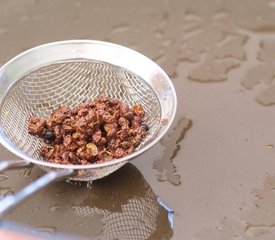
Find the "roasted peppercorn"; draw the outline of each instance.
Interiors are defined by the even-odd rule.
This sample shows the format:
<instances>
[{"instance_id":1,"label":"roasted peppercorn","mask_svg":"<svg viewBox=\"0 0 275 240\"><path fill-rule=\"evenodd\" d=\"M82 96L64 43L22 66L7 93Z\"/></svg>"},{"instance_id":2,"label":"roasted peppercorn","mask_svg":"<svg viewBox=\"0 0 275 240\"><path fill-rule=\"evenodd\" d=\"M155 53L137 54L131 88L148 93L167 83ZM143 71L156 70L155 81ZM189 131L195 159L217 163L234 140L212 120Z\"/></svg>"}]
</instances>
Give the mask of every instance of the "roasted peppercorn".
<instances>
[{"instance_id":1,"label":"roasted peppercorn","mask_svg":"<svg viewBox=\"0 0 275 240\"><path fill-rule=\"evenodd\" d=\"M145 113L140 103L131 107L124 103L116 99L112 99L105 97L98 97L96 99L83 103L72 109L62 106L52 113L49 119L41 119L34 116L29 119L28 128L30 134L40 137L44 139L44 144L40 150L40 155L50 162L64 164L91 164L97 162L109 161L113 159L120 158L132 153L140 144L147 135L149 128L144 119Z\"/></svg>"}]
</instances>

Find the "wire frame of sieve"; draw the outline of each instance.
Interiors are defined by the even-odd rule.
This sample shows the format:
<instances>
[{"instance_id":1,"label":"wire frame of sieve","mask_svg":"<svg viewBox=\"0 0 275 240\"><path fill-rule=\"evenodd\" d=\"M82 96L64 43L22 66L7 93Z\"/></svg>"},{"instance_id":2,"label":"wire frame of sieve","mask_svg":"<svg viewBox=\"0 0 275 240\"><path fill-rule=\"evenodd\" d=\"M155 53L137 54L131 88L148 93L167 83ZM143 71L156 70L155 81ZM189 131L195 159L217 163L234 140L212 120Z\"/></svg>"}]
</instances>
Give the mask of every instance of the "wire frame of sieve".
<instances>
[{"instance_id":1,"label":"wire frame of sieve","mask_svg":"<svg viewBox=\"0 0 275 240\"><path fill-rule=\"evenodd\" d=\"M147 136L138 148L139 149L152 139L160 128L161 116L161 108L157 97L152 88L142 79L128 70L108 63L96 61L76 59L54 63L40 68L29 73L14 84L9 90L4 99L0 108L0 123L4 132L13 144L25 154L37 160L43 160L39 155L39 150L42 144L41 140L29 134L27 126L29 117L36 116L47 118L52 111L63 105L73 107L81 103L99 96L105 96L118 99L130 105L131 106L138 103L142 105L145 111L148 125L150 130Z\"/></svg>"}]
</instances>

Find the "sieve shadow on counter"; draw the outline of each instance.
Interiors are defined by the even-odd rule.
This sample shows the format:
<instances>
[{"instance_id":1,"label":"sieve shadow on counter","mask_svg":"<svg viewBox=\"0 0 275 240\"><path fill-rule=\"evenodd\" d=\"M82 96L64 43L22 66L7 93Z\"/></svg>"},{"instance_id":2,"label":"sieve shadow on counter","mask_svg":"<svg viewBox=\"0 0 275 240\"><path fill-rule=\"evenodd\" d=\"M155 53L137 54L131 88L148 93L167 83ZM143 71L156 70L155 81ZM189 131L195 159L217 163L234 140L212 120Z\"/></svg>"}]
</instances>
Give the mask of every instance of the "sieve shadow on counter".
<instances>
[{"instance_id":1,"label":"sieve shadow on counter","mask_svg":"<svg viewBox=\"0 0 275 240\"><path fill-rule=\"evenodd\" d=\"M94 239L104 239L108 240L117 239L164 239L172 239L173 232L169 224L168 213L163 206L158 203L157 197L138 169L133 165L129 163L110 175L87 186L87 182L57 182L47 187L31 197L7 214L6 219L29 225L33 227L42 234L54 235L60 232L77 235ZM32 179L42 173L36 166L29 173L28 178ZM11 175L12 171L8 173Z\"/></svg>"}]
</instances>

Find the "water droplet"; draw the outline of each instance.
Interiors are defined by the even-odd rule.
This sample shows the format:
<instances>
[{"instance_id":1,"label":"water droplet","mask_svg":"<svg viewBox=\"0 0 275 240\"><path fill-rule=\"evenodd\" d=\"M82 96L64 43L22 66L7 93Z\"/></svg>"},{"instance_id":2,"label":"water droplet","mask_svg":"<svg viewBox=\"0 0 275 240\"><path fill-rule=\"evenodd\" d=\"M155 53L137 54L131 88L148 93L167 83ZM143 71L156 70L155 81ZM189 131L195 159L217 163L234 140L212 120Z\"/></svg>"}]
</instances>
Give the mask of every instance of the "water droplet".
<instances>
[{"instance_id":1,"label":"water droplet","mask_svg":"<svg viewBox=\"0 0 275 240\"><path fill-rule=\"evenodd\" d=\"M56 204L51 206L50 207L50 212L53 212L60 208L60 206Z\"/></svg>"},{"instance_id":2,"label":"water droplet","mask_svg":"<svg viewBox=\"0 0 275 240\"><path fill-rule=\"evenodd\" d=\"M66 182L73 185L78 186L82 186L82 183L80 181L76 181L68 179L67 178Z\"/></svg>"},{"instance_id":3,"label":"water droplet","mask_svg":"<svg viewBox=\"0 0 275 240\"><path fill-rule=\"evenodd\" d=\"M272 149L274 147L273 144L269 144L265 146L269 149Z\"/></svg>"},{"instance_id":4,"label":"water droplet","mask_svg":"<svg viewBox=\"0 0 275 240\"><path fill-rule=\"evenodd\" d=\"M92 187L92 181L88 181L86 187L87 185L87 188L91 189Z\"/></svg>"}]
</instances>

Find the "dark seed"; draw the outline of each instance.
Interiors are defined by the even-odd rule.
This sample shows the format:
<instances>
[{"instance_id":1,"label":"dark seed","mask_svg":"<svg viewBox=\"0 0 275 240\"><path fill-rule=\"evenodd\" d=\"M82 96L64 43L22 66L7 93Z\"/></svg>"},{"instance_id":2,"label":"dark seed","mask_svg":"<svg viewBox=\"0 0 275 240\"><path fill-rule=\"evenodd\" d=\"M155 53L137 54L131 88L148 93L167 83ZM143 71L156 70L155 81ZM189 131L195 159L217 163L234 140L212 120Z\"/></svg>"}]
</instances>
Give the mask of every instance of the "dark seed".
<instances>
[{"instance_id":1,"label":"dark seed","mask_svg":"<svg viewBox=\"0 0 275 240\"><path fill-rule=\"evenodd\" d=\"M149 131L149 126L147 124L143 123L142 122L141 127L142 127L147 131Z\"/></svg>"},{"instance_id":2,"label":"dark seed","mask_svg":"<svg viewBox=\"0 0 275 240\"><path fill-rule=\"evenodd\" d=\"M53 132L51 131L47 131L44 135L44 139L49 140L49 141L54 140L55 137Z\"/></svg>"}]
</instances>

